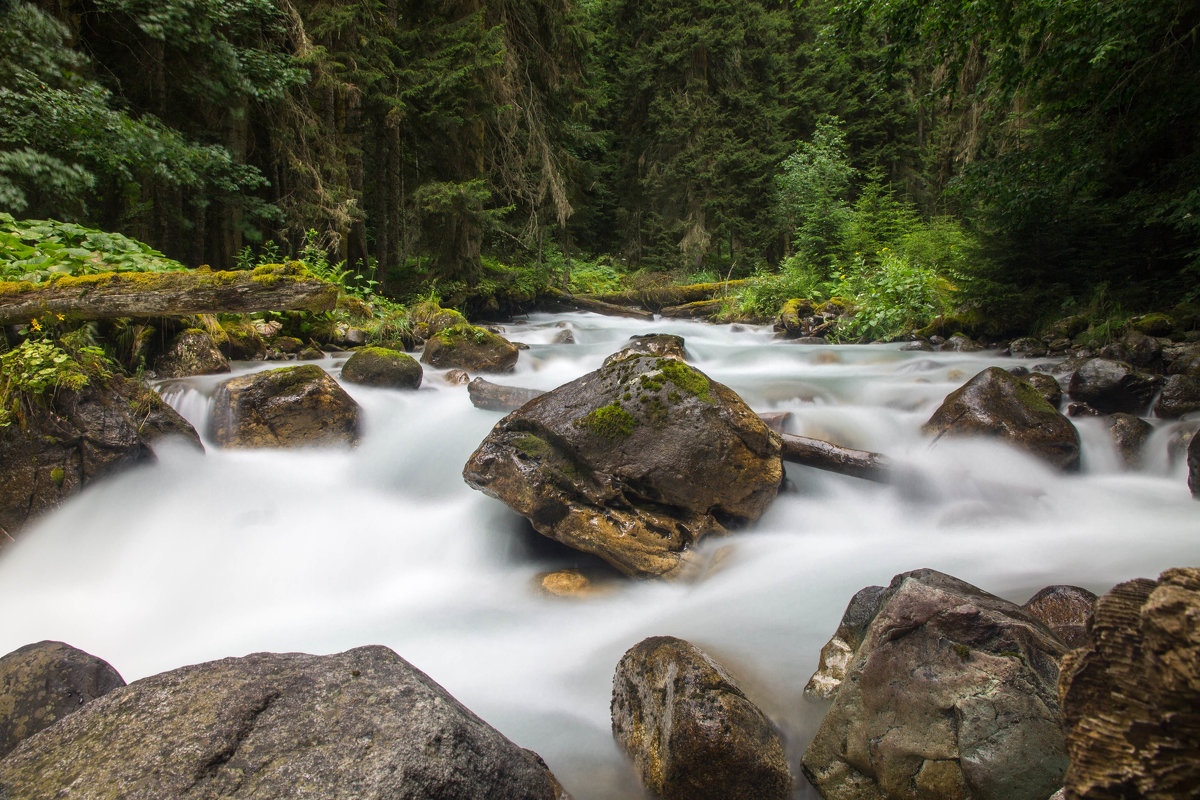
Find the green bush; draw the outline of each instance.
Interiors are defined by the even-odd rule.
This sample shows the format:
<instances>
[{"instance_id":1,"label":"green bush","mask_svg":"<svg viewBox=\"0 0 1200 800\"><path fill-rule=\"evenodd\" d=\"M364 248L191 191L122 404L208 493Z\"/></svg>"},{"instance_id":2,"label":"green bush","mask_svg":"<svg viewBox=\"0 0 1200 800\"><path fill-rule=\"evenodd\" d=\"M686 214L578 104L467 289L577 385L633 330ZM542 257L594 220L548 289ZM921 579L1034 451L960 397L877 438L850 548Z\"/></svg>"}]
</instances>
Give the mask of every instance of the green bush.
<instances>
[{"instance_id":1,"label":"green bush","mask_svg":"<svg viewBox=\"0 0 1200 800\"><path fill-rule=\"evenodd\" d=\"M6 426L21 419L37 403L48 402L60 388L78 390L88 385L92 379L110 377L103 351L95 347L82 347L74 355L47 339L27 339L14 349L0 355L0 426Z\"/></svg>"}]
</instances>

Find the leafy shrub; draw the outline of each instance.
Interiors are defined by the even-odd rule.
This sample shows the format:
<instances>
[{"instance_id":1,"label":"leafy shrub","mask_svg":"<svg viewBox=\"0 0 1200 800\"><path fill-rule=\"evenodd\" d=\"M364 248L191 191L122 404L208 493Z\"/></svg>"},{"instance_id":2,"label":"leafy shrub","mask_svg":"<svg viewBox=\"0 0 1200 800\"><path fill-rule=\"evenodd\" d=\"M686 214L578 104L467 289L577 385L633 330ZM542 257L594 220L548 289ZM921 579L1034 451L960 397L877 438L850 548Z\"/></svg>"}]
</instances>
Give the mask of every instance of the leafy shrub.
<instances>
[{"instance_id":1,"label":"leafy shrub","mask_svg":"<svg viewBox=\"0 0 1200 800\"><path fill-rule=\"evenodd\" d=\"M17 347L0 355L0 426L6 426L23 417L37 403L47 402L61 388L78 391L95 378L106 378L110 375L103 351L96 347L82 347L73 355L47 339L27 339Z\"/></svg>"},{"instance_id":2,"label":"leafy shrub","mask_svg":"<svg viewBox=\"0 0 1200 800\"><path fill-rule=\"evenodd\" d=\"M853 298L854 314L840 323L837 332L842 338L891 340L915 328L925 326L946 309L946 295L949 288L934 269L913 262L904 254L885 247L878 254L878 265L868 267L865 261L860 261L859 269L845 278L840 293Z\"/></svg>"},{"instance_id":3,"label":"leafy shrub","mask_svg":"<svg viewBox=\"0 0 1200 800\"><path fill-rule=\"evenodd\" d=\"M110 233L75 224L49 220L16 220L9 214L0 212L0 280L20 280L41 283L60 275L81 275L105 272L151 272L184 270L184 266L145 244L117 233Z\"/></svg>"}]
</instances>

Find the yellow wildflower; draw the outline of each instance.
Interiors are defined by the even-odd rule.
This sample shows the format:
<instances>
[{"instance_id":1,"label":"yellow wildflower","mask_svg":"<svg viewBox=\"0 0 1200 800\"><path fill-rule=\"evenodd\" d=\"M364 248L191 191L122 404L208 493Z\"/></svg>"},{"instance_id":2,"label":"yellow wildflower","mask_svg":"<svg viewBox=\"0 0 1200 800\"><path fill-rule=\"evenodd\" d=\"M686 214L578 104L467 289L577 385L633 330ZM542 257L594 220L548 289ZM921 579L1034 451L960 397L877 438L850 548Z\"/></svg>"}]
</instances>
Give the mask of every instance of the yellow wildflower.
<instances>
[{"instance_id":1,"label":"yellow wildflower","mask_svg":"<svg viewBox=\"0 0 1200 800\"><path fill-rule=\"evenodd\" d=\"M42 325L40 323L36 318L31 321L31 326L34 331L39 331L42 329Z\"/></svg>"}]
</instances>

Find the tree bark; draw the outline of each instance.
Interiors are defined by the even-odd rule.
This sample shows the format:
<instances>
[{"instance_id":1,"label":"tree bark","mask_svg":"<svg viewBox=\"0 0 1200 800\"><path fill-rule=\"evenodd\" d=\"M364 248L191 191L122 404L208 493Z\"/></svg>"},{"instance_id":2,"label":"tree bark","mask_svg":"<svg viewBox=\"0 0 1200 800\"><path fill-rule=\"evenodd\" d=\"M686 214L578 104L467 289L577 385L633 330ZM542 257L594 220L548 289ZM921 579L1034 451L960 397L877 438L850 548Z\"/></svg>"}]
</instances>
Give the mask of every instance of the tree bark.
<instances>
[{"instance_id":1,"label":"tree bark","mask_svg":"<svg viewBox=\"0 0 1200 800\"><path fill-rule=\"evenodd\" d=\"M264 266L251 271L210 272L204 270L148 273L105 273L83 276L65 276L50 283L39 285L23 282L0 282L0 325L26 323L46 315L60 315L73 320L93 320L126 317L172 316L219 312L242 313L271 310L330 310L335 306L338 292L335 285L315 278L300 268L289 264Z\"/></svg>"},{"instance_id":2,"label":"tree bark","mask_svg":"<svg viewBox=\"0 0 1200 800\"><path fill-rule=\"evenodd\" d=\"M615 305L630 306L639 306L655 311L669 307L710 300L722 297L727 291L731 291L747 283L748 279L723 281L682 286L663 287L603 294L587 295L588 299Z\"/></svg>"}]
</instances>

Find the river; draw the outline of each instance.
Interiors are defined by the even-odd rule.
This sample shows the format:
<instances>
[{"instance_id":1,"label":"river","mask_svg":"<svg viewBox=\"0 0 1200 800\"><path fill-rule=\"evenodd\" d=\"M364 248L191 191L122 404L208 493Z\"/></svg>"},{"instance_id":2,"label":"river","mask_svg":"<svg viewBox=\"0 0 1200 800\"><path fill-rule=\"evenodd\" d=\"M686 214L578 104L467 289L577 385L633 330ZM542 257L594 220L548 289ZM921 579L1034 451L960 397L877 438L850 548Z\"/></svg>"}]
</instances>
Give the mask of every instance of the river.
<instances>
[{"instance_id":1,"label":"river","mask_svg":"<svg viewBox=\"0 0 1200 800\"><path fill-rule=\"evenodd\" d=\"M725 664L786 735L794 767L824 710L802 698L802 689L849 599L859 589L913 568L934 567L1020 604L1045 584L1070 583L1104 593L1116 582L1199 562L1200 509L1187 491L1184 460L1168 461L1166 443L1174 426L1159 423L1141 472L1121 472L1099 420L1076 420L1084 441L1083 470L1064 476L996 443L943 441L931 448L918 429L945 396L987 365L1019 363L995 353L903 353L896 345L802 346L773 341L769 328L670 321L648 322L578 313L534 315L506 326L506 336L528 344L515 371L494 381L549 390L594 369L633 333L664 332L684 335L693 365L737 391L756 411L791 411L788 431L887 454L903 466L904 480L886 486L788 465L789 488L753 527L702 544L703 576L686 584L608 579L597 562L545 541L504 505L465 486L460 469L501 414L472 408L465 387L446 384L443 371L426 367L422 389L408 393L346 385L365 412L364 439L354 450L224 451L210 445L206 455L172 443L158 447L159 461L94 486L32 527L0 557L1 653L44 638L65 641L108 660L128 680L201 661L259 651L335 652L366 644L389 645L515 742L538 752L577 800L642 797L636 781L612 741L608 713L613 669L624 651L647 636L665 634L690 639ZM586 598L557 598L535 589L539 573L577 565L599 578L604 591ZM217 376L167 383L163 395L200 429ZM239 362L235 373L280 366ZM575 344L553 343L564 328L573 332ZM341 359L318 362L336 376Z\"/></svg>"}]
</instances>

